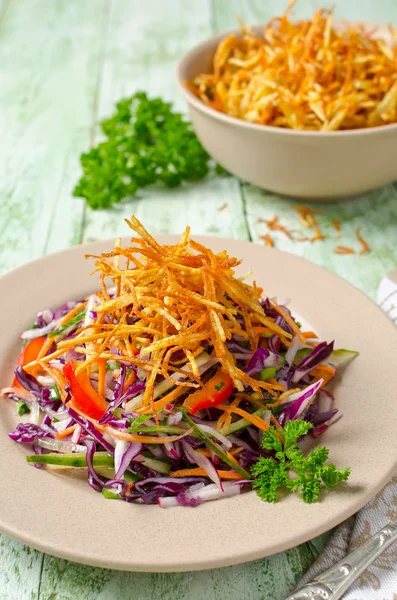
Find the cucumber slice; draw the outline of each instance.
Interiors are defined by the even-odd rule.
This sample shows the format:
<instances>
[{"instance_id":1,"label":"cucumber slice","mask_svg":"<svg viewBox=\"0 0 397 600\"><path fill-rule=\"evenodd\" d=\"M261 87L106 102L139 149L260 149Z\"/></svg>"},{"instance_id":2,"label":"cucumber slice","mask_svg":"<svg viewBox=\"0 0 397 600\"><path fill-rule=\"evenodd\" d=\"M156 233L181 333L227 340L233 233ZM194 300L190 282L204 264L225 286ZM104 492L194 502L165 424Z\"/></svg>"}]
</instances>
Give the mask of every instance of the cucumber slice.
<instances>
[{"instance_id":1,"label":"cucumber slice","mask_svg":"<svg viewBox=\"0 0 397 600\"><path fill-rule=\"evenodd\" d=\"M332 352L327 362L332 363L337 369L346 365L359 355L359 352L345 349L337 349Z\"/></svg>"},{"instance_id":2,"label":"cucumber slice","mask_svg":"<svg viewBox=\"0 0 397 600\"><path fill-rule=\"evenodd\" d=\"M67 454L49 453L50 454L34 455L30 455L26 457L27 462L43 464L50 464L75 467L86 467L87 465L85 453L71 453ZM96 452L93 459L93 466L107 466L114 467L114 462L113 457L106 452Z\"/></svg>"}]
</instances>

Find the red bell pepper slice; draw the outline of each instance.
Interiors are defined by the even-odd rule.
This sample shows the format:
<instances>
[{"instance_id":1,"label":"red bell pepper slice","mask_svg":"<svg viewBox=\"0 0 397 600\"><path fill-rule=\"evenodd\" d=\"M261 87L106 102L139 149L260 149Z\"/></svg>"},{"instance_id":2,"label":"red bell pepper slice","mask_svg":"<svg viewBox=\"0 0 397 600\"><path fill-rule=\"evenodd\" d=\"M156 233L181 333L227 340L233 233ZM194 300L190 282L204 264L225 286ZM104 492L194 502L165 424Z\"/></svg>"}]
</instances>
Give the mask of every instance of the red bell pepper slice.
<instances>
[{"instance_id":1,"label":"red bell pepper slice","mask_svg":"<svg viewBox=\"0 0 397 600\"><path fill-rule=\"evenodd\" d=\"M234 385L231 377L220 369L218 369L214 376L206 383L204 387L189 395L185 400L184 405L190 413L194 415L198 411L207 408L215 407L228 399L232 393Z\"/></svg>"},{"instance_id":2,"label":"red bell pepper slice","mask_svg":"<svg viewBox=\"0 0 397 600\"><path fill-rule=\"evenodd\" d=\"M72 397L77 405L83 413L95 419L100 419L104 414L108 406L108 404L93 387L90 382L86 371L82 371L77 376L75 370L76 366L75 361L68 361L63 368L63 372L69 384Z\"/></svg>"},{"instance_id":3,"label":"red bell pepper slice","mask_svg":"<svg viewBox=\"0 0 397 600\"><path fill-rule=\"evenodd\" d=\"M45 341L46 341L46 337L39 337L34 339L27 343L20 353L17 361L17 365L22 367L36 360ZM15 376L12 383L12 386L22 388Z\"/></svg>"}]
</instances>

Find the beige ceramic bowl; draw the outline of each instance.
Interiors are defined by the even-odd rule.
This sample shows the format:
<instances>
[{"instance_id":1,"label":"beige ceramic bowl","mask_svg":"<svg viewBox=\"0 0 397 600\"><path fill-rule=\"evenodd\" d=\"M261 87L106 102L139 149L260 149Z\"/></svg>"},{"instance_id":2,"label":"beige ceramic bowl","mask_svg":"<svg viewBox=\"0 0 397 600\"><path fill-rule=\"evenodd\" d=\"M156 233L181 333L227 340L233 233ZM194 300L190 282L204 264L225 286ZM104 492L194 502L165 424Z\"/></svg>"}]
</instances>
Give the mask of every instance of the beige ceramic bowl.
<instances>
[{"instance_id":1,"label":"beige ceramic bowl","mask_svg":"<svg viewBox=\"0 0 397 600\"><path fill-rule=\"evenodd\" d=\"M397 179L397 123L376 128L333 132L315 132L290 130L254 124L228 116L208 107L186 88L183 81L192 80L198 73L212 71L212 59L217 45L228 33L223 33L196 46L183 57L177 68L177 80L181 91L188 103L192 121L198 137L208 152L226 169L243 180L276 193L319 202L364 193ZM379 27L379 34L386 38L387 30ZM264 26L258 26L253 30L262 31Z\"/></svg>"}]
</instances>

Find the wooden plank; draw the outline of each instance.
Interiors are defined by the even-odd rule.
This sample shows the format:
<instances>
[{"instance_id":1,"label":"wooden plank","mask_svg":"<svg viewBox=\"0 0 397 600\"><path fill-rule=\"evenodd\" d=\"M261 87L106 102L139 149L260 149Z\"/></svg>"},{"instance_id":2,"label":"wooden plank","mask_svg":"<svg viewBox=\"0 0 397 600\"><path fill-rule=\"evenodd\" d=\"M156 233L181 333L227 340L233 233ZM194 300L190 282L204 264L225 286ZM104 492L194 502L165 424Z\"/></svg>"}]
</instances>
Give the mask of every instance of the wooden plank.
<instances>
[{"instance_id":1,"label":"wooden plank","mask_svg":"<svg viewBox=\"0 0 397 600\"><path fill-rule=\"evenodd\" d=\"M153 0L143 3L138 0L117 0L111 10L100 97L99 112L101 117L112 113L116 101L142 88L151 95L159 95L174 102L178 109L187 110L177 90L174 78L176 61L193 45L211 34L211 14L209 2L191 3L175 0L165 3L161 0ZM246 227L238 182L233 178L209 177L200 183L173 189L152 186L139 193L135 198L107 211L93 211L87 207L83 241L129 234L122 221L133 213L153 232L180 232L190 223L194 233L209 233L247 240L248 232ZM217 209L225 203L229 206L221 212Z\"/></svg>"},{"instance_id":2,"label":"wooden plank","mask_svg":"<svg viewBox=\"0 0 397 600\"><path fill-rule=\"evenodd\" d=\"M99 44L103 9L103 0L88 3L39 0L1 0L0 5L0 60L2 67L0 94L0 129L2 133L2 142L0 146L0 271L9 269L45 252L49 228L53 227L52 218L54 205L67 165L67 152L76 153L88 140L95 87L95 79L99 57ZM0 534L0 600L28 600L37 597L38 592L43 555ZM65 222L58 229L66 232Z\"/></svg>"},{"instance_id":3,"label":"wooden plank","mask_svg":"<svg viewBox=\"0 0 397 600\"><path fill-rule=\"evenodd\" d=\"M215 0L214 4L215 8L214 21L217 28L221 30L236 29L236 15L241 16L246 23L265 23L270 18L281 15L288 4L288 0L252 0ZM373 0L351 0L347 2L335 2L335 18L383 23L396 22L397 6L395 0L382 0L382 2L373 2ZM310 17L314 9L328 7L333 4L322 0L297 0L291 14L297 18L305 18Z\"/></svg>"},{"instance_id":4,"label":"wooden plank","mask_svg":"<svg viewBox=\"0 0 397 600\"><path fill-rule=\"evenodd\" d=\"M9 10L12 0L0 0L0 28L7 17L7 14Z\"/></svg>"},{"instance_id":5,"label":"wooden plank","mask_svg":"<svg viewBox=\"0 0 397 600\"><path fill-rule=\"evenodd\" d=\"M348 2L343 2L335 3L335 18L346 19L377 23L396 23L397 7L395 0L382 0L382 2L373 2L373 0L351 0ZM319 8L328 5L322 0L313 0L314 5Z\"/></svg>"},{"instance_id":6,"label":"wooden plank","mask_svg":"<svg viewBox=\"0 0 397 600\"><path fill-rule=\"evenodd\" d=\"M244 22L248 24L263 24L272 18L281 15L287 5L287 1L281 0L266 0L266 2L259 0L215 0L213 4L214 6L214 26L220 32L239 28L237 17L241 17ZM312 14L315 0L298 0L294 9L294 15L298 18L308 17Z\"/></svg>"},{"instance_id":7,"label":"wooden plank","mask_svg":"<svg viewBox=\"0 0 397 600\"><path fill-rule=\"evenodd\" d=\"M46 556L43 570L39 600L113 600L126 600L130 598L139 598L139 600L201 600L206 597L210 600L242 600L283 600L301 573L310 566L317 554L309 545L305 545L299 553L291 550L286 553L276 555L270 558L224 569L190 573L164 574L126 573L82 566Z\"/></svg>"},{"instance_id":8,"label":"wooden plank","mask_svg":"<svg viewBox=\"0 0 397 600\"><path fill-rule=\"evenodd\" d=\"M86 145L89 137L96 87L104 7L104 0L88 2L54 0L50 2L46 0L14 0L10 4L0 25L0 62L2 66L2 80L0 88L0 126L2 133L0 158L0 271L6 270L41 254L47 250L50 232L56 228L58 233L50 249L58 248L73 241L73 223L81 221L81 202L64 198L70 219L57 222L55 208L60 193L79 151Z\"/></svg>"},{"instance_id":9,"label":"wooden plank","mask_svg":"<svg viewBox=\"0 0 397 600\"><path fill-rule=\"evenodd\" d=\"M31 600L36 597L39 586L43 556L42 554L13 540L7 536L0 534L0 600Z\"/></svg>"}]
</instances>

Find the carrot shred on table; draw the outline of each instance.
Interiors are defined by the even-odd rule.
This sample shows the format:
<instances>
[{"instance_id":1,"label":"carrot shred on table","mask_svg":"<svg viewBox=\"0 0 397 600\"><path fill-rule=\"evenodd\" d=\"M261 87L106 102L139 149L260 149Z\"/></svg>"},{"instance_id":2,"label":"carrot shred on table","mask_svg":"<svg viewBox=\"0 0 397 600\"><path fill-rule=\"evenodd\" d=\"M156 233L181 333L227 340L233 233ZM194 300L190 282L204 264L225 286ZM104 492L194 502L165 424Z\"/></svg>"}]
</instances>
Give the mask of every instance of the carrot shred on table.
<instances>
[{"instance_id":1,"label":"carrot shred on table","mask_svg":"<svg viewBox=\"0 0 397 600\"><path fill-rule=\"evenodd\" d=\"M336 232L340 233L341 230L340 223L337 219L334 219L333 222L333 226L336 231Z\"/></svg>"},{"instance_id":2,"label":"carrot shred on table","mask_svg":"<svg viewBox=\"0 0 397 600\"><path fill-rule=\"evenodd\" d=\"M308 241L313 242L326 239L327 236L323 234L320 228L319 224L317 220L316 215L323 214L321 211L300 205L297 205L293 207L299 214L299 220L306 228L310 229L314 228L314 234L312 237L308 237L304 236L296 240L298 241Z\"/></svg>"},{"instance_id":3,"label":"carrot shred on table","mask_svg":"<svg viewBox=\"0 0 397 600\"><path fill-rule=\"evenodd\" d=\"M274 243L270 234L266 234L259 237L263 240L264 240L266 246L271 247L275 246L274 245Z\"/></svg>"},{"instance_id":4,"label":"carrot shred on table","mask_svg":"<svg viewBox=\"0 0 397 600\"><path fill-rule=\"evenodd\" d=\"M310 242L312 242L312 243L319 240L323 240L326 239L327 236L322 233L318 225L316 225L315 228L315 232L313 237L311 239L310 237Z\"/></svg>"},{"instance_id":5,"label":"carrot shred on table","mask_svg":"<svg viewBox=\"0 0 397 600\"><path fill-rule=\"evenodd\" d=\"M228 207L228 205L226 202L220 206L217 210L219 211L217 212L222 212L224 210Z\"/></svg>"},{"instance_id":6,"label":"carrot shred on table","mask_svg":"<svg viewBox=\"0 0 397 600\"><path fill-rule=\"evenodd\" d=\"M336 254L345 255L350 254L354 254L355 252L352 248L341 245L337 245L333 252Z\"/></svg>"},{"instance_id":7,"label":"carrot shred on table","mask_svg":"<svg viewBox=\"0 0 397 600\"><path fill-rule=\"evenodd\" d=\"M370 252L370 248L368 244L365 239L361 236L360 229L362 228L358 227L356 229L356 236L358 240L362 247L359 253L360 254L364 254Z\"/></svg>"},{"instance_id":8,"label":"carrot shred on table","mask_svg":"<svg viewBox=\"0 0 397 600\"><path fill-rule=\"evenodd\" d=\"M295 205L294 208L299 214L299 219L302 224L307 228L313 227L318 224L315 215L323 214L321 211L300 205Z\"/></svg>"},{"instance_id":9,"label":"carrot shred on table","mask_svg":"<svg viewBox=\"0 0 397 600\"><path fill-rule=\"evenodd\" d=\"M269 230L274 231L279 231L283 233L291 240L293 240L293 236L291 234L283 225L279 223L279 218L280 217L276 216L272 219L268 220L264 220Z\"/></svg>"}]
</instances>

